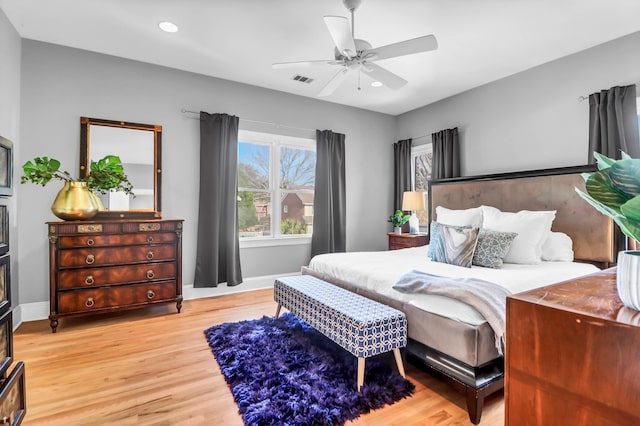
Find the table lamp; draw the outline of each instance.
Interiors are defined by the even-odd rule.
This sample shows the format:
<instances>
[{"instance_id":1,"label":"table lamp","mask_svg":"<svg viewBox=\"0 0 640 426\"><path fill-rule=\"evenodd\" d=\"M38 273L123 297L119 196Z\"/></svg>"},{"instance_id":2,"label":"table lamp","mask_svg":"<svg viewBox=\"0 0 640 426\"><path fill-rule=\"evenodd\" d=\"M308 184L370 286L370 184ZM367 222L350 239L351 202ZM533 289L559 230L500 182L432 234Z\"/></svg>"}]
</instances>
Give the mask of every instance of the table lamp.
<instances>
[{"instance_id":1,"label":"table lamp","mask_svg":"<svg viewBox=\"0 0 640 426\"><path fill-rule=\"evenodd\" d=\"M405 191L403 194L402 211L411 211L411 216L409 222L410 234L419 234L419 221L415 211L420 210L424 210L424 197L423 192Z\"/></svg>"}]
</instances>

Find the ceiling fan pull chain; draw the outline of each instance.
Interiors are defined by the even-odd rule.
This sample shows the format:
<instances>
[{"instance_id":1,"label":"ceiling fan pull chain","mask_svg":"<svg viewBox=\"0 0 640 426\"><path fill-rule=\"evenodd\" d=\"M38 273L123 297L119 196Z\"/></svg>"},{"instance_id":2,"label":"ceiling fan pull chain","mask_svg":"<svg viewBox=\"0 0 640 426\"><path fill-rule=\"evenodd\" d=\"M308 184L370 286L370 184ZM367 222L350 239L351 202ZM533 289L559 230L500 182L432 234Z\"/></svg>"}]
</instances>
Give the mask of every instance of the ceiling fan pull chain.
<instances>
[{"instance_id":1,"label":"ceiling fan pull chain","mask_svg":"<svg viewBox=\"0 0 640 426\"><path fill-rule=\"evenodd\" d=\"M361 73L362 72L358 71L358 85L357 90L359 91L361 90L361 86L360 82L361 78Z\"/></svg>"}]
</instances>

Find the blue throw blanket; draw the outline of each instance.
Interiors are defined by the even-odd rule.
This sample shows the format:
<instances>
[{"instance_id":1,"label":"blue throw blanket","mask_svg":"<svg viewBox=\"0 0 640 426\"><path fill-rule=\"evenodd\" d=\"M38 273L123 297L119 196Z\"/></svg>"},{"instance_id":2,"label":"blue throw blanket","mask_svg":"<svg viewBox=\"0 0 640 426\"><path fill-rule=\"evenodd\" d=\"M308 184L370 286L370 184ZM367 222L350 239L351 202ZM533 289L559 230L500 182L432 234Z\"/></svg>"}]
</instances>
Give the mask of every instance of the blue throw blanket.
<instances>
[{"instance_id":1,"label":"blue throw blanket","mask_svg":"<svg viewBox=\"0 0 640 426\"><path fill-rule=\"evenodd\" d=\"M414 270L399 278L393 286L395 290L405 293L417 293L441 295L459 300L473 307L484 317L495 333L495 345L500 355L504 355L505 339L506 297L510 294L510 291L494 283L473 278L457 278L443 277Z\"/></svg>"}]
</instances>

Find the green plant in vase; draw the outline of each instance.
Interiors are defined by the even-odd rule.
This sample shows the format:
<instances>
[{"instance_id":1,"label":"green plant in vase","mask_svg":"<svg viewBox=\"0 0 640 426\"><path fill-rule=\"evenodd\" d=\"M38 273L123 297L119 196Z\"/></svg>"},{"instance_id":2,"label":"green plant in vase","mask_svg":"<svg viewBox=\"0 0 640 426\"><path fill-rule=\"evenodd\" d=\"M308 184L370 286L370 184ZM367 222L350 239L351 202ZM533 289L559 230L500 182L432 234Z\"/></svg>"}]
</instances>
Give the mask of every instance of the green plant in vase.
<instances>
[{"instance_id":1,"label":"green plant in vase","mask_svg":"<svg viewBox=\"0 0 640 426\"><path fill-rule=\"evenodd\" d=\"M397 209L394 215L389 216L388 222L390 222L393 224L395 233L401 233L401 228L399 228L410 220L410 215L404 215L402 211Z\"/></svg>"},{"instance_id":2,"label":"green plant in vase","mask_svg":"<svg viewBox=\"0 0 640 426\"><path fill-rule=\"evenodd\" d=\"M99 160L91 162L88 176L78 179L74 179L69 172L60 170L61 162L54 158L44 157L37 157L27 162L22 166L23 172L21 183L32 183L45 186L52 180L59 180L64 182L64 186L57 196L52 206L52 212L58 217L65 220L80 220L93 218L98 211L103 209L102 203L96 195L96 192L106 194L111 191L121 191L134 196L133 186L124 172L124 168L119 157L114 155L108 155Z\"/></svg>"},{"instance_id":3,"label":"green plant in vase","mask_svg":"<svg viewBox=\"0 0 640 426\"><path fill-rule=\"evenodd\" d=\"M640 241L640 159L634 159L623 152L621 160L615 160L598 153L594 153L598 168L597 172L583 174L586 184L586 193L576 188L576 192L591 205L605 215L611 217L620 228L623 234L635 241L633 245ZM636 310L640 310L640 264L640 251L634 250L626 250L618 254L617 265L617 284L618 294L625 305Z\"/></svg>"}]
</instances>

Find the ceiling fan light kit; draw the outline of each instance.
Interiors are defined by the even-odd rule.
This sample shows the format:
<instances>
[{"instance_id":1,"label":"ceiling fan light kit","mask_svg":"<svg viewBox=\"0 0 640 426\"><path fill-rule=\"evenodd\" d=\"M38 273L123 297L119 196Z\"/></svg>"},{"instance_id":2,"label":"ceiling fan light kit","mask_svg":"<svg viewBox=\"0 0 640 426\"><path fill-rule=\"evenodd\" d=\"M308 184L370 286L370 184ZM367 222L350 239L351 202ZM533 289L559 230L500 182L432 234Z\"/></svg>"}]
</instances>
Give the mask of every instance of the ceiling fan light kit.
<instances>
[{"instance_id":1,"label":"ceiling fan light kit","mask_svg":"<svg viewBox=\"0 0 640 426\"><path fill-rule=\"evenodd\" d=\"M351 24L348 18L341 16L324 16L325 23L335 45L334 54L334 59L275 63L271 66L276 69L294 67L307 67L319 65L329 65L342 67L338 71L320 91L317 96L324 97L331 95L347 77L351 72L358 71L358 90L360 90L360 72L364 73L370 76L374 81L393 90L399 89L409 83L401 77L374 63L376 61L435 50L438 46L435 36L429 35L394 43L376 48L372 48L371 44L365 40L355 38L354 23L354 12L361 4L362 0L343 0L343 4L351 13Z\"/></svg>"}]
</instances>

